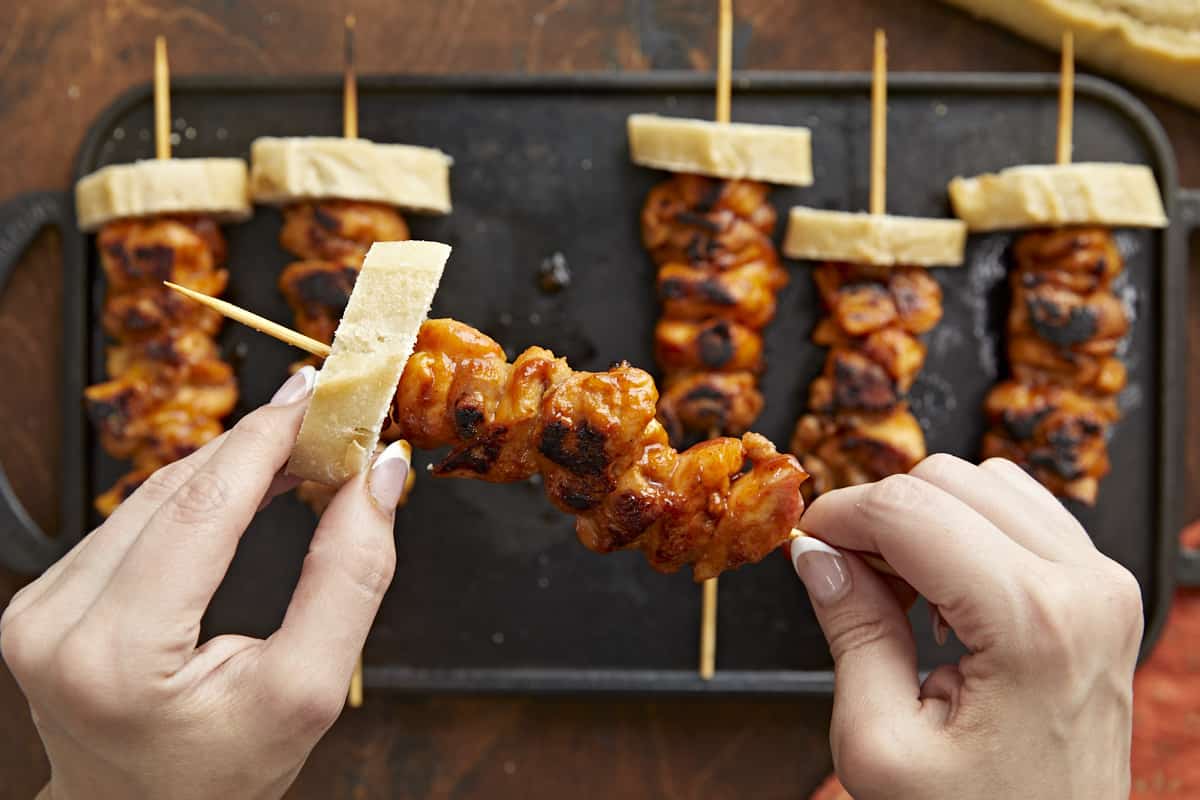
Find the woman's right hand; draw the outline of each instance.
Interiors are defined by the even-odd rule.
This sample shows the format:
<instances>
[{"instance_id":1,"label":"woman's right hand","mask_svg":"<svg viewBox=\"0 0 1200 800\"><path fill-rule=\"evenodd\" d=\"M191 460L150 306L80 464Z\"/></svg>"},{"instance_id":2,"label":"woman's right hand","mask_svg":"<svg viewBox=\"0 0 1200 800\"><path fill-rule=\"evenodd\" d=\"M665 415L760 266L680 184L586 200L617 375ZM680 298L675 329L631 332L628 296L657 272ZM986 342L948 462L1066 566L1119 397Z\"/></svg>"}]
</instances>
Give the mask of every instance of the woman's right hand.
<instances>
[{"instance_id":1,"label":"woman's right hand","mask_svg":"<svg viewBox=\"0 0 1200 800\"><path fill-rule=\"evenodd\" d=\"M1049 493L1015 464L995 458L978 467L946 454L929 457L908 474L820 496L803 517L802 528L839 551L808 537L793 541L792 555L835 659L836 685L831 742L837 774L856 800L1019 798L1023 800L1128 798L1132 681L1143 625L1141 594L1135 577L1098 551L1076 519ZM919 680L914 639L905 614L903 593L855 556L839 549L878 553L936 609L971 653Z\"/></svg>"}]
</instances>

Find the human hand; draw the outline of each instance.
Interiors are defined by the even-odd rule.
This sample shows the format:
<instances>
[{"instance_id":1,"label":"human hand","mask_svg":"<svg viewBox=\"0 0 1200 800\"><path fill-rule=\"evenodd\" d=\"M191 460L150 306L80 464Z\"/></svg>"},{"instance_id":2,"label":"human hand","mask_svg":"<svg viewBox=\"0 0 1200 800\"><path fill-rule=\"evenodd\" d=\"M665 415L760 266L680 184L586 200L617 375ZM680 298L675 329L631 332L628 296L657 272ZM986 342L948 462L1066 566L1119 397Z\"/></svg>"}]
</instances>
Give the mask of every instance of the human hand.
<instances>
[{"instance_id":1,"label":"human hand","mask_svg":"<svg viewBox=\"0 0 1200 800\"><path fill-rule=\"evenodd\" d=\"M792 543L792 555L833 654L837 679L830 741L838 776L856 800L920 798L924 800L1018 797L1024 800L1128 798L1133 674L1143 627L1140 589L1132 574L1097 551L1083 528L1051 494L1013 463L995 458L978 467L948 455L934 455L905 475L829 493L816 500L801 520L803 529L832 546L879 554L935 607L971 653L955 664L942 665L920 683L912 632L894 587L860 559L803 536Z\"/></svg>"},{"instance_id":2,"label":"human hand","mask_svg":"<svg viewBox=\"0 0 1200 800\"><path fill-rule=\"evenodd\" d=\"M124 798L275 798L291 784L315 743L340 713L355 663L394 569L393 516L409 468L400 444L392 445L377 458L370 472L344 485L317 526L300 578L281 628L265 640L233 635L215 637L197 648L201 618L230 563L242 534L260 506L295 483L278 475L292 449L316 375L310 366L293 376L271 401L195 453L155 473L99 527L12 600L0 621L0 650L29 701L33 717L51 762L52 778L46 794L56 800Z\"/></svg>"}]
</instances>

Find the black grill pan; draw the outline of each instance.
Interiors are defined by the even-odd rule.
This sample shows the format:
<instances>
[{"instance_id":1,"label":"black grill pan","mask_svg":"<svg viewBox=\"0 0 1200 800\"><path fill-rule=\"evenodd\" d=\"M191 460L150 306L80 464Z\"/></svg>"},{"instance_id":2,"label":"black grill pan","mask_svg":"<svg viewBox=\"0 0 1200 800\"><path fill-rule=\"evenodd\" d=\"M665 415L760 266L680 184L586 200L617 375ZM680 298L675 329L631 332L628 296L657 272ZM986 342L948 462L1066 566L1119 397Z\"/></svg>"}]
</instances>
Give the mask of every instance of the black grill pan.
<instances>
[{"instance_id":1,"label":"black grill pan","mask_svg":"<svg viewBox=\"0 0 1200 800\"><path fill-rule=\"evenodd\" d=\"M574 542L571 520L550 508L537 484L502 486L424 477L430 454L419 454L420 485L397 521L398 571L366 648L367 686L415 691L827 693L833 684L827 649L787 560L777 557L722 578L717 678L706 685L695 676L700 593L686 575L657 576L635 555L595 556ZM624 119L635 110L704 117L712 113L712 84L704 75L654 74L535 77L377 77L360 82L361 133L370 139L436 146L454 155L452 216L411 219L414 237L448 241L455 249L433 312L463 320L497 337L512 353L535 342L568 356L576 368L598 370L621 358L652 369L651 332L657 314L650 263L639 243L637 215L646 192L663 174L629 164ZM1200 220L1200 200L1177 186L1173 155L1156 120L1142 104L1112 84L1082 76L1076 84L1075 158L1146 163L1155 170L1174 224L1168 231L1122 231L1117 235L1129 267L1123 291L1138 317L1125 352L1132 377L1112 444L1113 467L1095 509L1075 509L1101 548L1135 572L1144 590L1149 645L1158 633L1177 579L1196 584L1200 570L1175 549L1182 511L1187 230ZM1050 159L1054 151L1057 75L894 75L889 83L889 211L938 217L948 213L945 186L950 177ZM65 335L63 529L53 541L37 531L0 478L0 561L37 572L95 523L89 500L119 476L123 466L104 456L81 416L80 391L101 375L104 340L97 323L104 291L91 241L74 231L68 192L17 197L1 209L0 282L39 226L59 223L64 229ZM934 271L945 292L945 319L929 338L930 354L912 397L932 450L976 457L983 426L980 403L1002 369L1008 234L971 237L965 268ZM812 127L816 185L773 192L773 203L859 210L867 202L869 81L866 75L745 73L735 76L734 119ZM257 135L338 135L341 121L340 77L293 80L180 79L172 87L177 156L245 156ZM290 497L273 504L250 528L206 618L205 633L268 634L278 625L298 575L314 522L306 508ZM766 409L756 429L784 445L824 354L808 340L819 312L807 264L791 263L792 278L767 337ZM276 210L260 208L252 221L229 230L233 301L279 321L291 319L274 283L288 257L276 243L281 220ZM152 155L151 89L144 85L120 97L95 121L79 153L76 174ZM232 324L221 340L238 366L243 411L268 399L296 352ZM539 265L560 252L570 266L573 283L560 294L546 295L536 285ZM923 614L918 625L921 667L932 667L953 653L934 647Z\"/></svg>"}]
</instances>

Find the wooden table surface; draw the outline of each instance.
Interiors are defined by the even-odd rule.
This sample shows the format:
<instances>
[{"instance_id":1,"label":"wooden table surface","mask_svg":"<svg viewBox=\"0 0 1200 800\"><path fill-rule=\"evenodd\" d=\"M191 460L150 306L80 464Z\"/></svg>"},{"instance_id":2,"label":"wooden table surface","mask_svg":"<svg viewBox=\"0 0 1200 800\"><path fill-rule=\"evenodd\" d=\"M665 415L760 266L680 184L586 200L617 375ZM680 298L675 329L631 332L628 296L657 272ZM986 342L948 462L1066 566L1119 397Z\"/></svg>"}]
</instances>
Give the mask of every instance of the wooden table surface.
<instances>
[{"instance_id":1,"label":"wooden table surface","mask_svg":"<svg viewBox=\"0 0 1200 800\"><path fill-rule=\"evenodd\" d=\"M636 798L805 797L831 766L826 736L831 704L824 700L571 700L508 698L406 699L369 694L365 710L347 711L316 749L289 798L511 797ZM0 127L7 143L0 153L0 199L25 190L66 187L77 146L92 118L125 88L150 79L153 35L169 36L173 73L281 74L337 71L340 65L342 4L277 0L195 0L176 4L159 0L7 0L0 30ZM408 0L356 0L360 73L534 72L713 67L715 4L699 0ZM930 0L737 0L735 43L737 68L859 71L869 67L869 32L875 26L887 27L893 70L1054 71L1057 56ZM58 242L45 233L0 296L0 375L7 377L0 402L0 460L23 468L9 473L19 495L46 530L56 526L57 427L58 377L60 276ZM48 777L48 767L22 697L7 670L0 667L0 797L30 798ZM1200 115L1151 96L1143 96L1163 123L1176 150L1184 186L1200 186ZM1189 375L1188 486L1200 484L1200 400L1200 370ZM1193 281L1190 342L1200 343L1200 287ZM0 604L26 579L0 572ZM1200 517L1200 492L1191 491L1187 519Z\"/></svg>"}]
</instances>

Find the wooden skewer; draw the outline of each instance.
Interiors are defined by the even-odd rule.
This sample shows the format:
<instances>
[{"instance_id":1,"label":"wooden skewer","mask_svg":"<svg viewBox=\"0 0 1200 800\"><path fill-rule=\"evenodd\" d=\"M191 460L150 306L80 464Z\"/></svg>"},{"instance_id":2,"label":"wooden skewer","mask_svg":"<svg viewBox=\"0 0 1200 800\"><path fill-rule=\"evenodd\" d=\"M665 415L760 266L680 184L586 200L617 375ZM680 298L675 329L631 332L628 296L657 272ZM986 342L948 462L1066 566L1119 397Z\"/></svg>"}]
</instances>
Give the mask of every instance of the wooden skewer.
<instances>
[{"instance_id":1,"label":"wooden skewer","mask_svg":"<svg viewBox=\"0 0 1200 800\"><path fill-rule=\"evenodd\" d=\"M719 583L716 577L704 581L702 588L701 625L700 635L699 674L702 680L711 680L715 673L718 597ZM708 439L718 438L721 434L720 429L709 430Z\"/></svg>"},{"instance_id":2,"label":"wooden skewer","mask_svg":"<svg viewBox=\"0 0 1200 800\"><path fill-rule=\"evenodd\" d=\"M313 355L323 358L327 357L331 351L330 346L225 301L168 281L163 281L166 286L216 311L226 317L232 319L280 341L298 348Z\"/></svg>"},{"instance_id":3,"label":"wooden skewer","mask_svg":"<svg viewBox=\"0 0 1200 800\"><path fill-rule=\"evenodd\" d=\"M343 134L345 138L353 139L358 137L358 109L356 76L354 60L354 39L356 20L354 14L348 14L345 19L344 68L343 99Z\"/></svg>"},{"instance_id":4,"label":"wooden skewer","mask_svg":"<svg viewBox=\"0 0 1200 800\"><path fill-rule=\"evenodd\" d=\"M873 71L871 101L870 175L869 213L877 215L885 213L886 201L886 155L887 91L887 52L886 33L881 29L876 29L874 37Z\"/></svg>"},{"instance_id":5,"label":"wooden skewer","mask_svg":"<svg viewBox=\"0 0 1200 800\"><path fill-rule=\"evenodd\" d=\"M719 0L715 120L719 123L729 123L731 118L731 95L733 19L732 0ZM718 578L712 578L705 581L702 586L701 628L700 633L699 674L702 680L711 680L715 673L717 626ZM709 439L720 436L720 429L709 432Z\"/></svg>"},{"instance_id":6,"label":"wooden skewer","mask_svg":"<svg viewBox=\"0 0 1200 800\"><path fill-rule=\"evenodd\" d=\"M716 89L715 120L720 123L728 123L731 118L731 86L733 23L732 0L720 0L718 19L718 43Z\"/></svg>"},{"instance_id":7,"label":"wooden skewer","mask_svg":"<svg viewBox=\"0 0 1200 800\"><path fill-rule=\"evenodd\" d=\"M345 16L343 95L343 134L345 138L354 139L358 137L358 109L357 86L355 66L354 42L356 19L352 13ZM347 696L348 705L352 708L360 708L363 703L363 660L360 652L353 672Z\"/></svg>"},{"instance_id":8,"label":"wooden skewer","mask_svg":"<svg viewBox=\"0 0 1200 800\"><path fill-rule=\"evenodd\" d=\"M155 40L154 75L154 103L156 154L157 159L171 159L170 115L169 69L166 38L160 35Z\"/></svg>"},{"instance_id":9,"label":"wooden skewer","mask_svg":"<svg viewBox=\"0 0 1200 800\"><path fill-rule=\"evenodd\" d=\"M1074 62L1073 51L1073 35L1071 31L1065 31L1062 36L1062 47L1059 98L1059 110L1056 159L1058 164L1070 164L1072 159Z\"/></svg>"},{"instance_id":10,"label":"wooden skewer","mask_svg":"<svg viewBox=\"0 0 1200 800\"><path fill-rule=\"evenodd\" d=\"M352 676L347 695L347 703L352 708L360 708L363 704L363 663L361 653Z\"/></svg>"}]
</instances>

